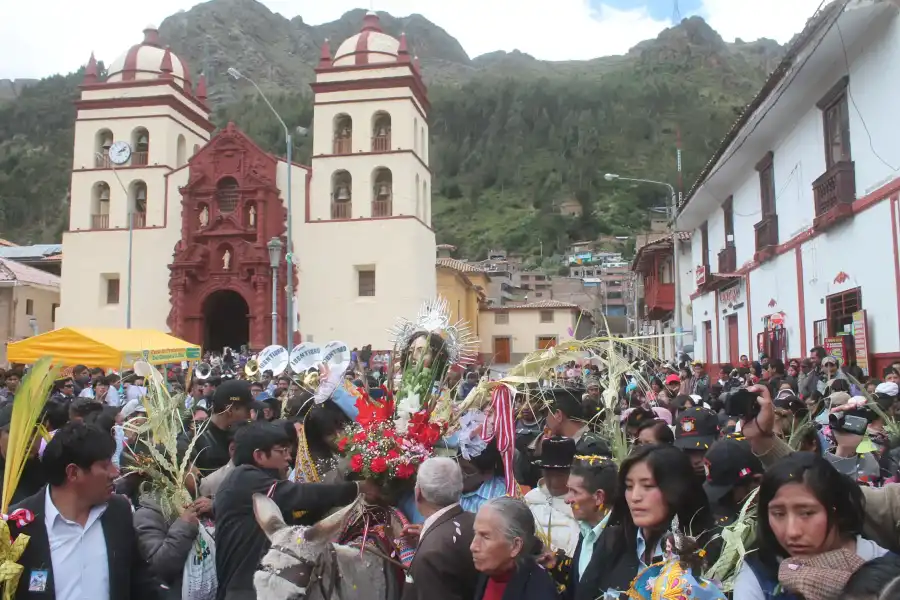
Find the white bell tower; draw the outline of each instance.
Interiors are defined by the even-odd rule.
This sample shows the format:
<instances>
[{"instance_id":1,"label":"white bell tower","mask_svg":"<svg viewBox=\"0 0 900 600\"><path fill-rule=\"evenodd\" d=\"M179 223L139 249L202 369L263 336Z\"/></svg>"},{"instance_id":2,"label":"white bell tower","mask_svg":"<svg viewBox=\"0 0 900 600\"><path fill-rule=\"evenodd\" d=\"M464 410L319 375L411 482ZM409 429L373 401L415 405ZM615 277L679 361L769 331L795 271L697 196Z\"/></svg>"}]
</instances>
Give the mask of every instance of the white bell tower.
<instances>
[{"instance_id":1,"label":"white bell tower","mask_svg":"<svg viewBox=\"0 0 900 600\"><path fill-rule=\"evenodd\" d=\"M431 224L431 174L428 164L428 99L418 63L409 53L405 36L398 40L383 32L377 14L368 12L359 33L343 42L332 59L327 40L324 44L313 89L315 100L312 176L303 234L298 236L301 289L304 279L327 283L327 289L308 290L300 296L301 333L317 342L329 342L329 319L338 319L358 334L357 338L343 340L355 347L371 343L374 349L389 350L387 329L399 315L415 315L421 303L435 295L435 239Z\"/></svg>"}]
</instances>

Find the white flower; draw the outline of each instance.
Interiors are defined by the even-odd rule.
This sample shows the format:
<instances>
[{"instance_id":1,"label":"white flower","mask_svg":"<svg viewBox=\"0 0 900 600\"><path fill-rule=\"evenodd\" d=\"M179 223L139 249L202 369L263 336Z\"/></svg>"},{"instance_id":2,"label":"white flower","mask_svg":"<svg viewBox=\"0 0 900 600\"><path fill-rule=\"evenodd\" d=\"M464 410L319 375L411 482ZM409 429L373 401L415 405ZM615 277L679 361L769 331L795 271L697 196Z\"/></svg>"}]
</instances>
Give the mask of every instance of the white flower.
<instances>
[{"instance_id":1,"label":"white flower","mask_svg":"<svg viewBox=\"0 0 900 600\"><path fill-rule=\"evenodd\" d=\"M394 428L397 433L402 435L406 433L408 429L409 415L405 413L401 413L399 417L394 420Z\"/></svg>"},{"instance_id":2,"label":"white flower","mask_svg":"<svg viewBox=\"0 0 900 600\"><path fill-rule=\"evenodd\" d=\"M397 407L397 412L402 414L403 413L410 415L417 413L421 410L421 399L419 393L411 393L404 396Z\"/></svg>"}]
</instances>

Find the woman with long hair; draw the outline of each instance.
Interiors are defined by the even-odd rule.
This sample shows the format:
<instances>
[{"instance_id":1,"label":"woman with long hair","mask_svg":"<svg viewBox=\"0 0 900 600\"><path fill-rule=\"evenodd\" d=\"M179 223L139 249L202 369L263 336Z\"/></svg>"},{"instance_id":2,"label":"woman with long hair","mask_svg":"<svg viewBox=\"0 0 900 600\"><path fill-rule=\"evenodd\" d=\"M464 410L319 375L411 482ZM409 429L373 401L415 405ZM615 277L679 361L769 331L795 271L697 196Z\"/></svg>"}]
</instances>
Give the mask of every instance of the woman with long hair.
<instances>
[{"instance_id":1,"label":"woman with long hair","mask_svg":"<svg viewBox=\"0 0 900 600\"><path fill-rule=\"evenodd\" d=\"M603 533L596 550L598 556L592 558L592 581L585 583L598 591L599 596L606 592L621 593L628 589L639 572L644 568L665 559L665 538L672 528L676 516L682 533L696 537L701 548L712 534L713 521L704 490L694 474L690 459L683 452L670 445L640 445L620 466L617 491L609 525ZM715 560L711 553L707 548L707 560Z\"/></svg>"},{"instance_id":2,"label":"woman with long hair","mask_svg":"<svg viewBox=\"0 0 900 600\"><path fill-rule=\"evenodd\" d=\"M824 458L813 453L799 452L782 459L764 474L758 497L758 520L754 553L748 554L735 582L735 597L744 600L764 600L775 597L790 597L791 592L808 600L821 600L836 596L852 573L865 561L884 555L887 551L873 542L861 537L864 518L864 497L858 485L848 477L840 473Z\"/></svg>"}]
</instances>

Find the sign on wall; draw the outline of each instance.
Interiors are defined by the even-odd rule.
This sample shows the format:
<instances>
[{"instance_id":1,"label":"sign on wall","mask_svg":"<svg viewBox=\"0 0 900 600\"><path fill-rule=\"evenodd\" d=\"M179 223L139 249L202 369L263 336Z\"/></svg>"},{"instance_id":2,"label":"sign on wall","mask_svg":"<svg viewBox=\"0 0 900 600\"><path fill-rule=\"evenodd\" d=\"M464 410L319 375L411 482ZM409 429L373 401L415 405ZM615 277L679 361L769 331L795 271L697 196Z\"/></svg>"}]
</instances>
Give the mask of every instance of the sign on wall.
<instances>
[{"instance_id":1,"label":"sign on wall","mask_svg":"<svg viewBox=\"0 0 900 600\"><path fill-rule=\"evenodd\" d=\"M860 310L852 314L852 323L855 346L855 357L857 365L862 369L864 375L868 376L869 372L867 328L866 311Z\"/></svg>"},{"instance_id":2,"label":"sign on wall","mask_svg":"<svg viewBox=\"0 0 900 600\"><path fill-rule=\"evenodd\" d=\"M727 315L735 312L744 306L743 282L739 279L735 284L723 289L718 292L718 302L722 315Z\"/></svg>"},{"instance_id":3,"label":"sign on wall","mask_svg":"<svg viewBox=\"0 0 900 600\"><path fill-rule=\"evenodd\" d=\"M846 340L846 336L825 337L824 344L824 348L828 356L831 356L837 359L839 366L844 365L846 361L847 347Z\"/></svg>"}]
</instances>

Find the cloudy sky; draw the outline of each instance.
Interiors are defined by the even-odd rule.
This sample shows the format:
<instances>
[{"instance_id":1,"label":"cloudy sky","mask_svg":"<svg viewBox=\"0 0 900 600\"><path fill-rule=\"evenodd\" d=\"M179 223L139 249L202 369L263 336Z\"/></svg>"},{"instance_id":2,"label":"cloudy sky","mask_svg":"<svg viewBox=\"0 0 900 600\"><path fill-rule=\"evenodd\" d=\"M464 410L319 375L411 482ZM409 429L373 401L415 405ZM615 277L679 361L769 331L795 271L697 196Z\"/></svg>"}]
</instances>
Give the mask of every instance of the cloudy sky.
<instances>
[{"instance_id":1,"label":"cloudy sky","mask_svg":"<svg viewBox=\"0 0 900 600\"><path fill-rule=\"evenodd\" d=\"M681 16L702 15L726 40L768 37L783 43L801 29L823 0L457 0L448 3L437 0L262 0L263 4L289 18L299 15L308 23L316 24L336 19L347 10L360 7L386 11L398 17L419 12L456 37L472 57L495 50L519 50L547 60L584 59L623 53L640 41L656 36L658 32L672 23L676 2ZM107 64L141 38L141 30L149 23L158 24L168 15L195 5L197 0L154 0L145 4L105 0L0 0L5 5L0 23L0 78L37 77L74 70L84 64L92 51Z\"/></svg>"}]
</instances>

